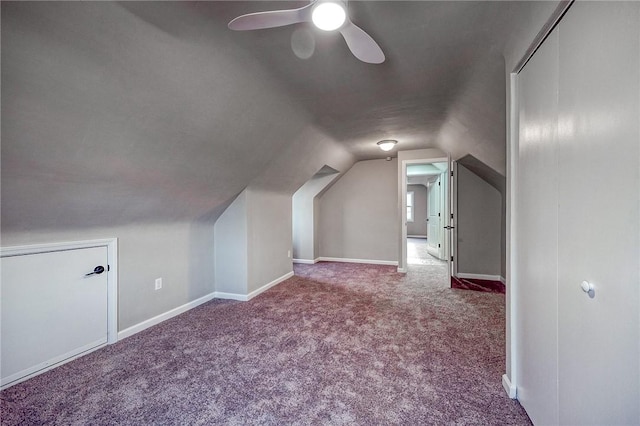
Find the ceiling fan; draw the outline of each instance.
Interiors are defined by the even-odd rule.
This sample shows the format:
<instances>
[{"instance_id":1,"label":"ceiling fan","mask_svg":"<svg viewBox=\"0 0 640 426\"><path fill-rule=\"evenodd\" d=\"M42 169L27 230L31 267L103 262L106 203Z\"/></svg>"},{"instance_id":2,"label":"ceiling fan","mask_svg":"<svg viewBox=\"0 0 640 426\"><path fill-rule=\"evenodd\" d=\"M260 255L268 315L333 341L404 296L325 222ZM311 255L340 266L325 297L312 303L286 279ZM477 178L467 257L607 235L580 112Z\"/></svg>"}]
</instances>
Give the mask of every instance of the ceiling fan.
<instances>
[{"instance_id":1,"label":"ceiling fan","mask_svg":"<svg viewBox=\"0 0 640 426\"><path fill-rule=\"evenodd\" d=\"M384 62L385 56L378 44L369 35L350 20L347 14L346 2L341 0L311 0L310 4L300 8L252 13L240 16L229 22L228 27L234 31L253 30L271 28L306 22L313 22L315 26L324 31L331 31L338 30L345 40L349 49L358 60L368 63L377 64Z\"/></svg>"}]
</instances>

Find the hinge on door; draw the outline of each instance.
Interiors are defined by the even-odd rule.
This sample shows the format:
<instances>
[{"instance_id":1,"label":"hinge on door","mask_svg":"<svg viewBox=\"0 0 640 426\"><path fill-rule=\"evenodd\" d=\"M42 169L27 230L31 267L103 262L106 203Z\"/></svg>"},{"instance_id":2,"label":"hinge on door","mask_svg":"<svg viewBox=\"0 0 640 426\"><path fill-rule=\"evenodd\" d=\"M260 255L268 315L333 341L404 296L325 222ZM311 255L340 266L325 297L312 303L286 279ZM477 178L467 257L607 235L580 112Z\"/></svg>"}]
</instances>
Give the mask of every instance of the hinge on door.
<instances>
[{"instance_id":1,"label":"hinge on door","mask_svg":"<svg viewBox=\"0 0 640 426\"><path fill-rule=\"evenodd\" d=\"M438 186L441 186L441 182L438 182Z\"/></svg>"},{"instance_id":2,"label":"hinge on door","mask_svg":"<svg viewBox=\"0 0 640 426\"><path fill-rule=\"evenodd\" d=\"M110 271L110 265L107 265L107 271Z\"/></svg>"},{"instance_id":3,"label":"hinge on door","mask_svg":"<svg viewBox=\"0 0 640 426\"><path fill-rule=\"evenodd\" d=\"M438 244L439 249L441 246L441 244Z\"/></svg>"},{"instance_id":4,"label":"hinge on door","mask_svg":"<svg viewBox=\"0 0 640 426\"><path fill-rule=\"evenodd\" d=\"M454 215L452 214L450 214L450 218L453 219L454 217Z\"/></svg>"},{"instance_id":5,"label":"hinge on door","mask_svg":"<svg viewBox=\"0 0 640 426\"><path fill-rule=\"evenodd\" d=\"M450 172L450 173L451 178L452 177L454 176L453 171Z\"/></svg>"},{"instance_id":6,"label":"hinge on door","mask_svg":"<svg viewBox=\"0 0 640 426\"><path fill-rule=\"evenodd\" d=\"M438 213L438 217L442 216L440 215L442 214Z\"/></svg>"},{"instance_id":7,"label":"hinge on door","mask_svg":"<svg viewBox=\"0 0 640 426\"><path fill-rule=\"evenodd\" d=\"M452 255L450 259L451 259L452 262L454 259L454 258Z\"/></svg>"}]
</instances>

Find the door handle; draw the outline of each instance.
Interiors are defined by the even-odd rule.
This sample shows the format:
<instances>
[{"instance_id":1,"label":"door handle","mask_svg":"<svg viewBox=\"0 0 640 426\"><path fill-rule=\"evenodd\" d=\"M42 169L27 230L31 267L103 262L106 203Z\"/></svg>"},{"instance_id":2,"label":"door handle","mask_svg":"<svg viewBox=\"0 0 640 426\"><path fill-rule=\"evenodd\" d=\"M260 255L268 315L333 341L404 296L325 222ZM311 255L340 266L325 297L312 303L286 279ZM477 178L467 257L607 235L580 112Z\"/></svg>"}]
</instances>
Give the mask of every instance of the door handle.
<instances>
[{"instance_id":1,"label":"door handle","mask_svg":"<svg viewBox=\"0 0 640 426\"><path fill-rule=\"evenodd\" d=\"M85 277L90 276L96 274L98 275L104 272L105 268L102 266L96 266L93 271L93 272L86 274L85 273Z\"/></svg>"}]
</instances>

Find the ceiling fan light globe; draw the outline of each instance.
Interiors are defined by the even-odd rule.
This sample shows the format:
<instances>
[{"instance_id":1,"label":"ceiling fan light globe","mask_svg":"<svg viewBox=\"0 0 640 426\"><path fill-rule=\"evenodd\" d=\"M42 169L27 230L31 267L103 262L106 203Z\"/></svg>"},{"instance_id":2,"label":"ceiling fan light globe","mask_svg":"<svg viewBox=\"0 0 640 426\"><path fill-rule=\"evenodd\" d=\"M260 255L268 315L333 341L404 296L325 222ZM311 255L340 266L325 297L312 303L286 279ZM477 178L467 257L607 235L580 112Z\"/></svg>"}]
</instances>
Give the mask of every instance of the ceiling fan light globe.
<instances>
[{"instance_id":1,"label":"ceiling fan light globe","mask_svg":"<svg viewBox=\"0 0 640 426\"><path fill-rule=\"evenodd\" d=\"M326 31L334 31L341 27L346 22L346 12L343 6L337 3L331 2L319 3L313 10L312 15L312 20L315 26L320 29Z\"/></svg>"}]
</instances>

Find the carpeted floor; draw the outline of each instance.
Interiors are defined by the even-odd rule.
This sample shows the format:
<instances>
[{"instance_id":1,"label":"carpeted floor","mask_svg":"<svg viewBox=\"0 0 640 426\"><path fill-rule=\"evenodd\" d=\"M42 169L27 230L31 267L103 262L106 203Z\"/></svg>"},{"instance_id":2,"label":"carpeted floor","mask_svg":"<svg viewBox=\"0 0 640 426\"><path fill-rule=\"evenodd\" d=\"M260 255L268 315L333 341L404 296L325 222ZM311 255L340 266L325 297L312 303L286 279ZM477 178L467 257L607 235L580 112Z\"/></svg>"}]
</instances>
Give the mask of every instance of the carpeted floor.
<instances>
[{"instance_id":1,"label":"carpeted floor","mask_svg":"<svg viewBox=\"0 0 640 426\"><path fill-rule=\"evenodd\" d=\"M331 263L295 266L297 275L248 302L216 300L0 393L1 424L92 424L163 424L186 425L211 424L249 425L320 424L334 425L433 424L531 424L521 405L507 397L500 383L504 367L504 295L451 289L446 281L446 270L413 266L407 275L397 274L395 267Z\"/></svg>"}]
</instances>

